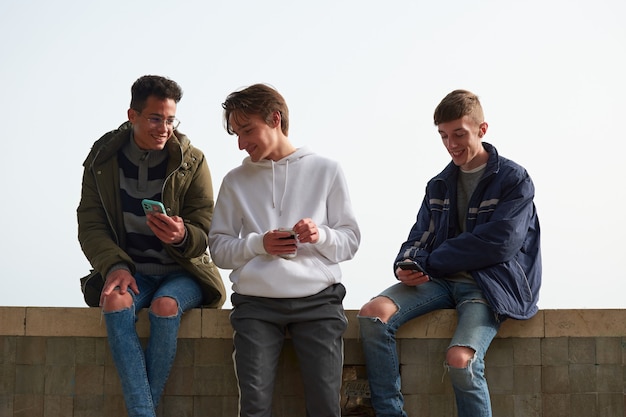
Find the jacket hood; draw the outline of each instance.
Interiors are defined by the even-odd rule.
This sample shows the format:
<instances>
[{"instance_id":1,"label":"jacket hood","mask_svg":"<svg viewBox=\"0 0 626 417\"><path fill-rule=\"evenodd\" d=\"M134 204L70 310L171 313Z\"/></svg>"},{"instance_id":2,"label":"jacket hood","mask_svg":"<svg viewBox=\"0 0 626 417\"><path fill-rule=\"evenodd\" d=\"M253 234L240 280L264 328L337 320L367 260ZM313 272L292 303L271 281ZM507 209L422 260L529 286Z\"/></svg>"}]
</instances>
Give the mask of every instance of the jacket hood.
<instances>
[{"instance_id":1,"label":"jacket hood","mask_svg":"<svg viewBox=\"0 0 626 417\"><path fill-rule=\"evenodd\" d=\"M130 139L132 131L132 124L127 120L116 129L106 133L95 142L83 165L86 167L91 166L96 160L101 161L107 160L116 155L117 151ZM191 145L190 141L187 137L176 129L166 143L166 148L170 149L170 153L174 152L181 153L175 149L179 148L184 153Z\"/></svg>"}]
</instances>

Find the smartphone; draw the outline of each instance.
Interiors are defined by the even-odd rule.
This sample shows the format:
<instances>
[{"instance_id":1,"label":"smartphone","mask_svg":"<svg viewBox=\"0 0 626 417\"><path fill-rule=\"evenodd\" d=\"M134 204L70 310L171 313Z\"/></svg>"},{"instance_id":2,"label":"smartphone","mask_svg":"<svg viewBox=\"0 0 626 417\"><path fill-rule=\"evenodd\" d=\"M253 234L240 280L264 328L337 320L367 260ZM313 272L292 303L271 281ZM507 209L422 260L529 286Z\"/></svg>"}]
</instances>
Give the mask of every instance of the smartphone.
<instances>
[{"instance_id":1,"label":"smartphone","mask_svg":"<svg viewBox=\"0 0 626 417\"><path fill-rule=\"evenodd\" d=\"M427 274L427 273L417 262L413 261L400 261L395 265L399 268L403 270L408 270L419 271L425 274Z\"/></svg>"},{"instance_id":2,"label":"smartphone","mask_svg":"<svg viewBox=\"0 0 626 417\"><path fill-rule=\"evenodd\" d=\"M166 211L164 206L161 202L153 200L147 199L143 199L141 203L145 214L158 212L166 215Z\"/></svg>"},{"instance_id":3,"label":"smartphone","mask_svg":"<svg viewBox=\"0 0 626 417\"><path fill-rule=\"evenodd\" d=\"M295 231L291 229L281 228L277 229L282 232L289 232L289 236L283 237L278 239L284 240L289 239L294 239L296 242L296 246L297 244L297 235ZM281 257L287 259L294 258L297 254L297 248L296 251L292 253L288 253L279 255Z\"/></svg>"},{"instance_id":4,"label":"smartphone","mask_svg":"<svg viewBox=\"0 0 626 417\"><path fill-rule=\"evenodd\" d=\"M277 229L282 232L288 232L291 234L288 236L280 238L281 240L286 239L296 239L296 233L294 230L282 228Z\"/></svg>"}]
</instances>

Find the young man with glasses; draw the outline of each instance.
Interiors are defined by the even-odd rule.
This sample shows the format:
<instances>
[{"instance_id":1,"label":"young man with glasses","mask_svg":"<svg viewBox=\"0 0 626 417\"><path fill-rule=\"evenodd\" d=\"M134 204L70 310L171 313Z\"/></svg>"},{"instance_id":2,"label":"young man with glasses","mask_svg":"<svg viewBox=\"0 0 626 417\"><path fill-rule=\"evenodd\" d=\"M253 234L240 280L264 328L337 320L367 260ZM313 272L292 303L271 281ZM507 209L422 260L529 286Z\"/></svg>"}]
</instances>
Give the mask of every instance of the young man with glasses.
<instances>
[{"instance_id":1,"label":"young man with glasses","mask_svg":"<svg viewBox=\"0 0 626 417\"><path fill-rule=\"evenodd\" d=\"M208 234L213 211L212 180L205 157L177 128L176 109L183 92L177 83L164 77L148 75L138 79L132 86L128 121L96 141L85 161L81 197L77 211L79 239L83 251L96 272L102 288L99 300L87 303L102 306L111 352L120 378L129 417L154 417L176 353L178 329L183 311L202 305L219 308L225 300L225 290L219 273L208 254ZM145 352L140 343L135 326L137 312L149 306L150 335ZM144 207L163 207L164 212L144 212ZM141 204L145 198L156 203Z\"/></svg>"}]
</instances>

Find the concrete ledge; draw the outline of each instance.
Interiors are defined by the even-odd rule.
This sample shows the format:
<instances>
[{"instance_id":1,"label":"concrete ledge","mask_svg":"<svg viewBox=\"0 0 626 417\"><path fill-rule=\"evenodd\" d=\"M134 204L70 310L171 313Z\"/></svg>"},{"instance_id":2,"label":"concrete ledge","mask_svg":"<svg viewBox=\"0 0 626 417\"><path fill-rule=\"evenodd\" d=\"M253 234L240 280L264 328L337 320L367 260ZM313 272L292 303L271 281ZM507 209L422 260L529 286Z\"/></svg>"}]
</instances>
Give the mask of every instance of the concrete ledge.
<instances>
[{"instance_id":1,"label":"concrete ledge","mask_svg":"<svg viewBox=\"0 0 626 417\"><path fill-rule=\"evenodd\" d=\"M626 310L541 310L532 319L523 321L507 320L498 334L498 338L525 337L614 337L626 335ZM0 307L0 335L17 336L43 336L106 337L106 331L99 308L16 307ZM186 313L181 324L179 338L206 338L227 339L233 336L228 316L231 310L195 309ZM434 312L412 321L403 326L398 333L398 338L404 339L435 338L450 338L456 325L456 314L453 309ZM352 340L358 338L357 310L347 310L346 314L350 323L344 337ZM146 309L141 314L137 326L140 337L149 335L149 329Z\"/></svg>"},{"instance_id":2,"label":"concrete ledge","mask_svg":"<svg viewBox=\"0 0 626 417\"><path fill-rule=\"evenodd\" d=\"M557 417L625 416L626 405L626 310L542 310L532 319L524 321L507 320L488 350L485 360L494 416ZM122 417L126 415L121 387L109 349L105 326L100 308L0 307L0 394L0 417ZM195 309L185 314L181 324L177 354L157 416L225 417L238 415L238 391L232 357L232 331L229 321L229 310ZM441 310L416 319L403 326L398 333L399 362L406 413L426 417L452 417L457 415L453 390L442 369L447 347L456 325L455 310ZM348 310L349 325L344 337L344 363L341 396L342 411L345 416L371 416L366 366L359 337L357 311ZM273 412L276 417L304 416L304 392L296 351L291 340L286 340L280 357L274 395ZM149 321L145 310L140 313L137 329L144 342L149 334Z\"/></svg>"}]
</instances>

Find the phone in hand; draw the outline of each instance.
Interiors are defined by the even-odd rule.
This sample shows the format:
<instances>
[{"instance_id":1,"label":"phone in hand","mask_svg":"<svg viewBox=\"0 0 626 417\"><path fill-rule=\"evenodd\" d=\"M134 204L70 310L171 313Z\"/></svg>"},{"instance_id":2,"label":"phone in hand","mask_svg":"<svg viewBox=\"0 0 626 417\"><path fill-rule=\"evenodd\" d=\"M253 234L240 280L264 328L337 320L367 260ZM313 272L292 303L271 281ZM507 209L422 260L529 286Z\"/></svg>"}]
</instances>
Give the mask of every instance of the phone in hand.
<instances>
[{"instance_id":1,"label":"phone in hand","mask_svg":"<svg viewBox=\"0 0 626 417\"><path fill-rule=\"evenodd\" d=\"M296 233L294 230L290 229L282 228L277 229L282 232L289 232L290 235L285 237L280 238L281 240L288 239L296 239L297 237Z\"/></svg>"},{"instance_id":2,"label":"phone in hand","mask_svg":"<svg viewBox=\"0 0 626 417\"><path fill-rule=\"evenodd\" d=\"M153 200L147 199L143 199L141 203L145 214L153 213L158 212L166 215L166 211L164 206L161 202Z\"/></svg>"},{"instance_id":3,"label":"phone in hand","mask_svg":"<svg viewBox=\"0 0 626 417\"><path fill-rule=\"evenodd\" d=\"M294 258L297 254L297 235L295 231L291 229L283 228L279 228L278 230L282 232L289 232L289 236L278 238L281 240L285 240L292 239L295 241L296 247L296 251L292 253L289 253L278 255L286 259Z\"/></svg>"},{"instance_id":4,"label":"phone in hand","mask_svg":"<svg viewBox=\"0 0 626 417\"><path fill-rule=\"evenodd\" d=\"M400 261L395 265L399 268L403 270L406 270L419 271L427 275L427 273L417 262L413 261Z\"/></svg>"}]
</instances>

